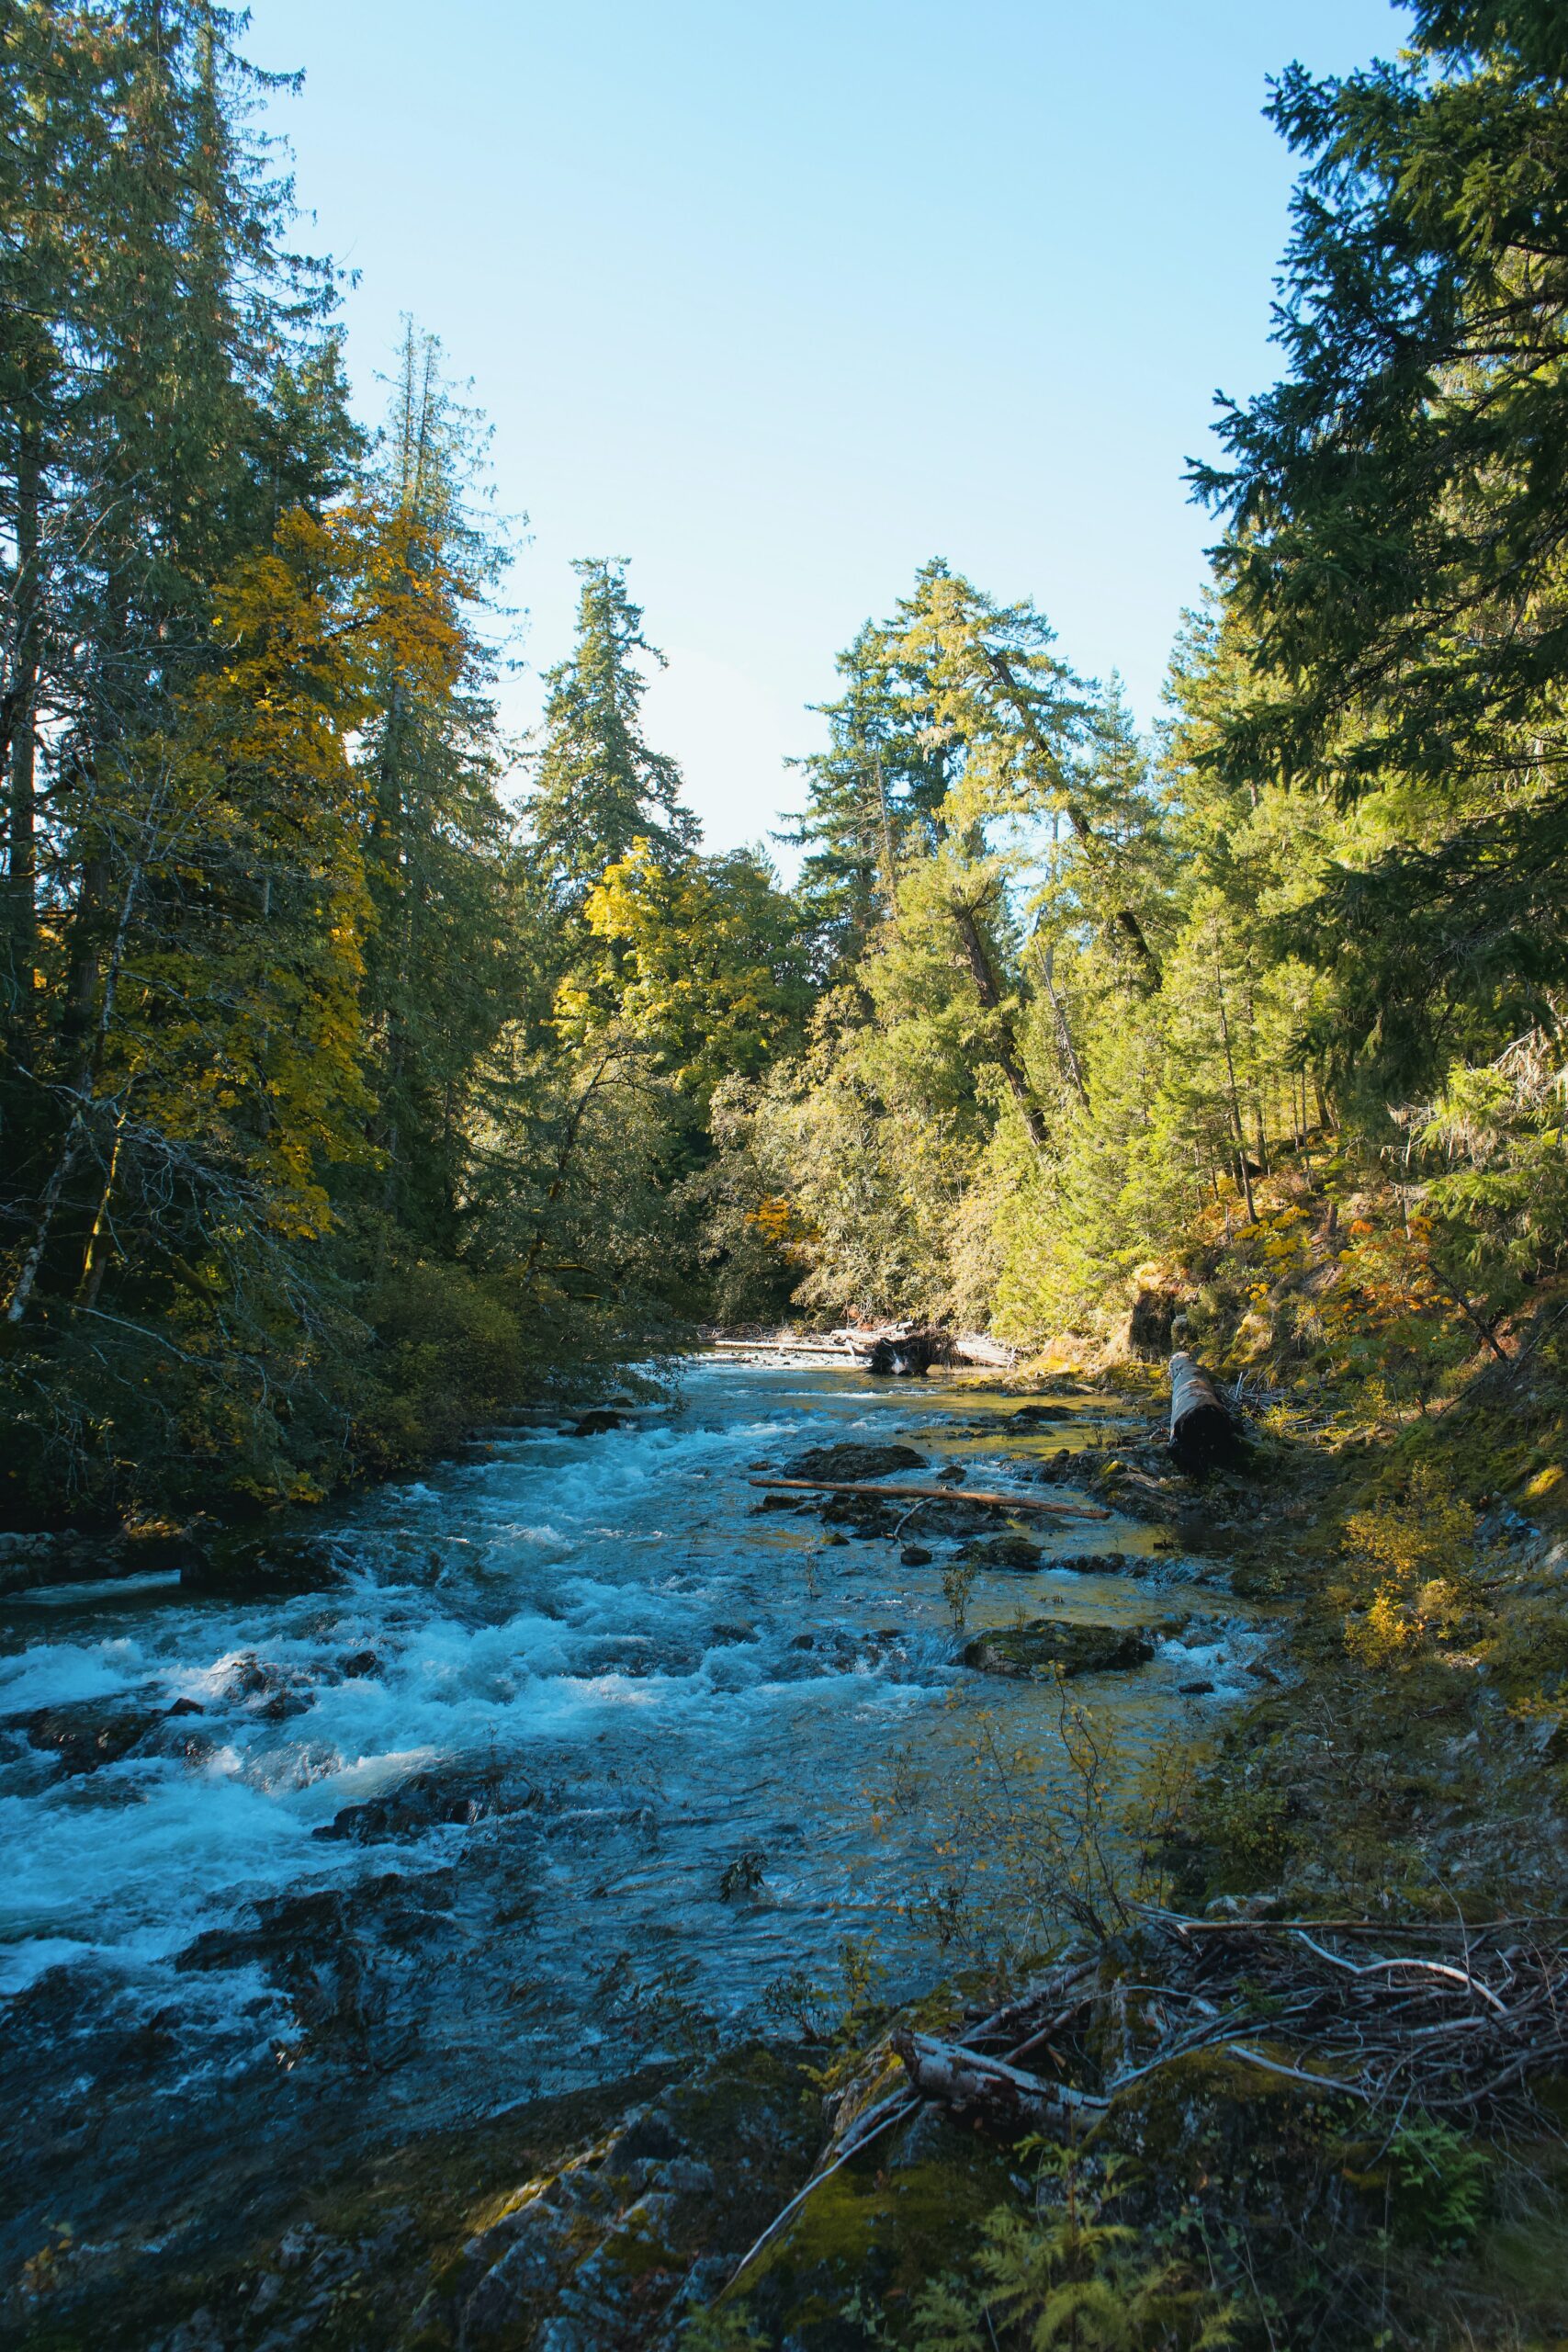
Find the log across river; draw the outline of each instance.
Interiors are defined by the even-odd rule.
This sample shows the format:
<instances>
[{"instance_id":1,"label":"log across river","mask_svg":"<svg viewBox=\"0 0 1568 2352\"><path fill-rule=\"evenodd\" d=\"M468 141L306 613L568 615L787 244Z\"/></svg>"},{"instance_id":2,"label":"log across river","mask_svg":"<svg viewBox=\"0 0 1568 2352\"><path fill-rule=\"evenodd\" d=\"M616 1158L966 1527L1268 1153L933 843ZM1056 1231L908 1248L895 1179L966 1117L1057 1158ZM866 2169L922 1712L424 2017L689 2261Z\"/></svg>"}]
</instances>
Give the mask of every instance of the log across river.
<instances>
[{"instance_id":1,"label":"log across river","mask_svg":"<svg viewBox=\"0 0 1568 2352\"><path fill-rule=\"evenodd\" d=\"M1086 1442L1105 1405L1077 1397L1045 1428L1009 1425L1017 1403L972 1373L887 1387L855 1367L692 1363L672 1405L592 1438L535 1423L422 1480L381 1490L336 1518L344 1581L287 1600L199 1599L168 1577L55 1589L0 1603L0 1947L6 2175L17 2188L9 2253L31 2254L62 2215L82 2233L144 2230L350 2153L679 2056L715 2034L784 2029L801 1984L833 1987L845 1938L871 1939L894 1994L940 1973L942 1959L906 1913L944 1826L931 1806L978 1731L1050 1745L1050 1694L964 1668L941 1588L957 1537L926 1537L918 1566L891 1540L831 1534L810 1495L763 1514L753 1485L823 1442L902 1441L936 1474L961 1462L976 1489L1027 1498L1030 1459ZM1148 1625L1185 1603L1200 1620L1136 1671L1073 1685L1114 1726L1129 1771L1160 1737L1247 1691L1252 1611L1181 1579L1193 1564L1155 1551L1152 1529L1031 1512L1044 1570L982 1569L969 1599L970 1635L1028 1613ZM1085 1548L1123 1555L1121 1574L1082 1573Z\"/></svg>"}]
</instances>

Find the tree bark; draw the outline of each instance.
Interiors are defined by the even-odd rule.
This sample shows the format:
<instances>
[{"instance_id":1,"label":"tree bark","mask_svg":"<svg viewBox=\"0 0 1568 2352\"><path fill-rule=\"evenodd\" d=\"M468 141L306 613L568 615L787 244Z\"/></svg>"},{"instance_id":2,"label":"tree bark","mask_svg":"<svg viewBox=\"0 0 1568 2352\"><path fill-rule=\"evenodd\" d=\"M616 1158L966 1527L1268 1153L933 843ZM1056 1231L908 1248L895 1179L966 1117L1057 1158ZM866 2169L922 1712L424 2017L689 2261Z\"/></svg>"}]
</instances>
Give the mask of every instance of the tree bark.
<instances>
[{"instance_id":1,"label":"tree bark","mask_svg":"<svg viewBox=\"0 0 1568 2352\"><path fill-rule=\"evenodd\" d=\"M8 773L6 920L13 1019L19 1029L30 1021L36 953L36 801L37 709L40 653L39 520L42 467L36 423L21 423L16 474L17 564L14 591L13 672L7 701Z\"/></svg>"},{"instance_id":2,"label":"tree bark","mask_svg":"<svg viewBox=\"0 0 1568 2352\"><path fill-rule=\"evenodd\" d=\"M1190 1352L1182 1351L1171 1355L1169 1370L1171 1382L1169 1446L1181 1469L1197 1473L1235 1459L1237 1442L1235 1425L1212 1378Z\"/></svg>"},{"instance_id":3,"label":"tree bark","mask_svg":"<svg viewBox=\"0 0 1568 2352\"><path fill-rule=\"evenodd\" d=\"M1054 977L1054 941L1045 944L1042 965L1043 986L1053 1014L1066 1070L1083 1107L1089 1109L1089 1099L1087 1084L1066 1018L1066 1010L1055 987Z\"/></svg>"},{"instance_id":4,"label":"tree bark","mask_svg":"<svg viewBox=\"0 0 1568 2352\"><path fill-rule=\"evenodd\" d=\"M1004 1008L1002 996L974 910L962 901L950 902L950 909L983 1008L994 1016L998 1039L997 1060L1003 1072L1034 1149L1043 1153L1049 1136L1042 1110L1024 1069L1012 1023Z\"/></svg>"},{"instance_id":5,"label":"tree bark","mask_svg":"<svg viewBox=\"0 0 1568 2352\"><path fill-rule=\"evenodd\" d=\"M1245 1198L1248 1220L1253 1226L1258 1223L1252 1190L1245 1134L1242 1120L1222 975L1215 965L1216 996L1229 1089L1229 1101L1235 1143L1238 1182Z\"/></svg>"}]
</instances>

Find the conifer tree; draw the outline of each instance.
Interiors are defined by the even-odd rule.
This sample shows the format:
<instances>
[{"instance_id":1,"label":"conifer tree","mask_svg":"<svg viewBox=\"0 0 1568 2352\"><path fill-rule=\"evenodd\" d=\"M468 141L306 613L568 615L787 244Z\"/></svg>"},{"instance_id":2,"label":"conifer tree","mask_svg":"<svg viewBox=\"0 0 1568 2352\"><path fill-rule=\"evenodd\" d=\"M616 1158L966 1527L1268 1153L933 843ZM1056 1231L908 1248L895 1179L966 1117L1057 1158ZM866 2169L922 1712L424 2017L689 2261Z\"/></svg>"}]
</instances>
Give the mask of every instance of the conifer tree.
<instances>
[{"instance_id":1,"label":"conifer tree","mask_svg":"<svg viewBox=\"0 0 1568 2352\"><path fill-rule=\"evenodd\" d=\"M1255 675L1227 712L1213 754L1235 780L1323 790L1345 806L1385 791L1419 797L1383 854L1331 876L1299 939L1315 958L1342 961L1348 980L1342 1067L1359 1066L1366 1097L1433 1079L1459 1040L1473 1054L1544 1019L1568 971L1562 876L1568 865L1568 636L1562 594L1568 553L1568 59L1561 8L1542 1L1423 0L1406 53L1339 80L1315 80L1297 66L1281 79L1270 112L1304 159L1280 326L1289 368L1270 392L1222 416L1230 469L1196 469L1197 485L1230 519L1219 571L1256 644Z\"/></svg>"},{"instance_id":2,"label":"conifer tree","mask_svg":"<svg viewBox=\"0 0 1568 2352\"><path fill-rule=\"evenodd\" d=\"M622 560L583 560L575 564L581 585L574 650L547 673L542 735L527 810L536 853L558 906L576 912L607 869L626 857L637 839L647 839L659 857L671 861L694 846L696 821L681 802L681 775L673 760L650 749L642 737L641 709L648 683L636 657L661 665L664 658L643 635L643 614L629 594Z\"/></svg>"},{"instance_id":3,"label":"conifer tree","mask_svg":"<svg viewBox=\"0 0 1568 2352\"><path fill-rule=\"evenodd\" d=\"M927 854L935 844L938 814L948 786L944 748L931 741L919 712L896 683L888 636L868 621L835 662L844 689L839 699L817 707L829 728L829 748L795 762L807 779L807 804L781 839L805 851L798 893L818 937L818 954L828 977L851 970L896 899L898 876L907 855Z\"/></svg>"},{"instance_id":4,"label":"conifer tree","mask_svg":"<svg viewBox=\"0 0 1568 2352\"><path fill-rule=\"evenodd\" d=\"M527 993L526 941L510 818L498 798L500 759L491 690L495 659L480 630L484 601L499 576L505 552L476 518L474 491L483 449L477 424L444 382L439 344L406 325L389 415L366 501L385 615L374 654L374 703L359 752L372 811L367 872L375 916L367 948L366 1016L374 1066L374 1139L383 1165L379 1198L427 1240L456 1246L468 1148L467 1108L477 1063Z\"/></svg>"}]
</instances>

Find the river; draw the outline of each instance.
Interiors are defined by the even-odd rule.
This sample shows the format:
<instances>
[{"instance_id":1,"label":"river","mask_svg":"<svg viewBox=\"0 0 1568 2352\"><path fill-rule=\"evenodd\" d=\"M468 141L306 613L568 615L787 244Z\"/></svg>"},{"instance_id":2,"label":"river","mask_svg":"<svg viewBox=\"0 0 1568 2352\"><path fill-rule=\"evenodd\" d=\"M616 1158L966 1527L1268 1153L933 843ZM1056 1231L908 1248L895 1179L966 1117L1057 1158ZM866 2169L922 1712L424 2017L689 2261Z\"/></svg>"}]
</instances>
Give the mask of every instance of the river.
<instances>
[{"instance_id":1,"label":"river","mask_svg":"<svg viewBox=\"0 0 1568 2352\"><path fill-rule=\"evenodd\" d=\"M0 1609L6 2163L13 2187L12 2256L62 2220L100 2236L193 2227L208 2199L243 2195L274 2174L624 2072L728 2032L778 2026L836 1977L847 1938L873 1955L895 1992L930 1973L940 1958L907 1899L932 1866L933 1813L982 1717L1003 1741L1048 1731L1049 1694L964 1668L940 1581L954 1542L911 1566L888 1540L827 1543L817 1515L759 1514L752 1480L813 1443L897 1439L997 1486L1107 1418L1106 1399L1069 1398L1061 1422L1022 1432L995 1385L961 1374L880 1384L850 1368L692 1361L670 1401L592 1438L536 1428L359 1501L335 1521L350 1572L342 1589L263 1604L195 1600L172 1578L50 1589ZM1256 1636L1243 1604L1189 1590L1207 1617L1139 1670L1076 1685L1115 1728L1128 1770L1166 1736L1199 1734L1245 1682ZM1151 1623L1191 1569L1140 1526L1043 1521L1047 1551L1133 1553L1132 1574L985 1572L969 1600L971 1631L1034 1613ZM22 1719L43 1708L141 1726L126 1752L92 1769L34 1744Z\"/></svg>"}]
</instances>

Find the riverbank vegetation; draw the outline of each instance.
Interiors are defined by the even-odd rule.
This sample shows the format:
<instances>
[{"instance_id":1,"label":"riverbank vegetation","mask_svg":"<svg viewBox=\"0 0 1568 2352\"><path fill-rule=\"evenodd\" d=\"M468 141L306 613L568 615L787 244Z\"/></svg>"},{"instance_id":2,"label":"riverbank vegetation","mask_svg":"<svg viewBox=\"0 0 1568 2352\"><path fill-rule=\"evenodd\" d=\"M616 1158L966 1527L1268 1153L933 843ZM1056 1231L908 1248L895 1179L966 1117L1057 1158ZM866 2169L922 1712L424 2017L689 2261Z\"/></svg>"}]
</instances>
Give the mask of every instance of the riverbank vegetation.
<instances>
[{"instance_id":1,"label":"riverbank vegetation","mask_svg":"<svg viewBox=\"0 0 1568 2352\"><path fill-rule=\"evenodd\" d=\"M1280 299L1280 381L1221 416L1222 460L1192 477L1217 518L1213 586L1181 631L1161 725L1141 735L1115 683L1083 678L1044 616L933 559L840 655L821 750L800 763L795 888L758 851L709 855L641 711L652 649L622 563L584 560L576 644L548 675L538 734L510 745L496 716L510 541L484 501L483 430L412 326L377 428L350 412L325 266L292 254L290 190L256 125L265 88L221 10L37 4L5 17L0 467L6 577L0 1507L16 1525L305 1504L449 1444L485 1410L678 1349L702 1323L913 1317L1010 1340L1031 1378L1071 1365L1142 1395L1174 1339L1204 1355L1248 1419L1251 1470L1192 1486L1106 1453L1102 1498L1174 1524L1282 1611L1271 1684L1134 1841L1144 1876L1074 1910L1057 1832L1000 1830L981 1777L962 1822L1012 1883L1052 1871L1092 1992L1054 2027L1055 2077L1094 2105L1093 2130L1035 2116L1025 2153L935 2108L830 2177L732 2284L732 2267L810 2164L800 2102L829 2092L838 2132L911 2075L897 2032L951 2040L1010 1988L976 1928L957 1980L914 2018L883 2017L859 1980L838 2025L756 2064L753 2106L717 2092L671 2163L751 2129L773 2201L738 2193L728 2238L682 2205L602 2233L628 2342L720 2345L1550 2346L1564 2333L1561 2051L1543 2023L1524 2063L1490 2040L1498 2012L1556 2019L1568 1830L1568 1665L1562 1589L1568 1408L1568 33L1545 0L1416 0L1401 57L1333 84L1285 73L1271 109L1303 169ZM1397 1984L1436 1953L1464 1999L1342 2013L1325 1989L1366 1931ZM411 2254L422 2287L375 2341L448 2344L463 2253L454 2219ZM1399 2073L1393 2039L1455 2031L1496 2062ZM1139 2072L1204 2001L1235 2031ZM568 2125L539 2167L583 2232ZM1283 1921L1338 1921L1350 1939L1309 1962ZM1163 1914L1233 1943L1203 1969Z\"/></svg>"}]
</instances>

